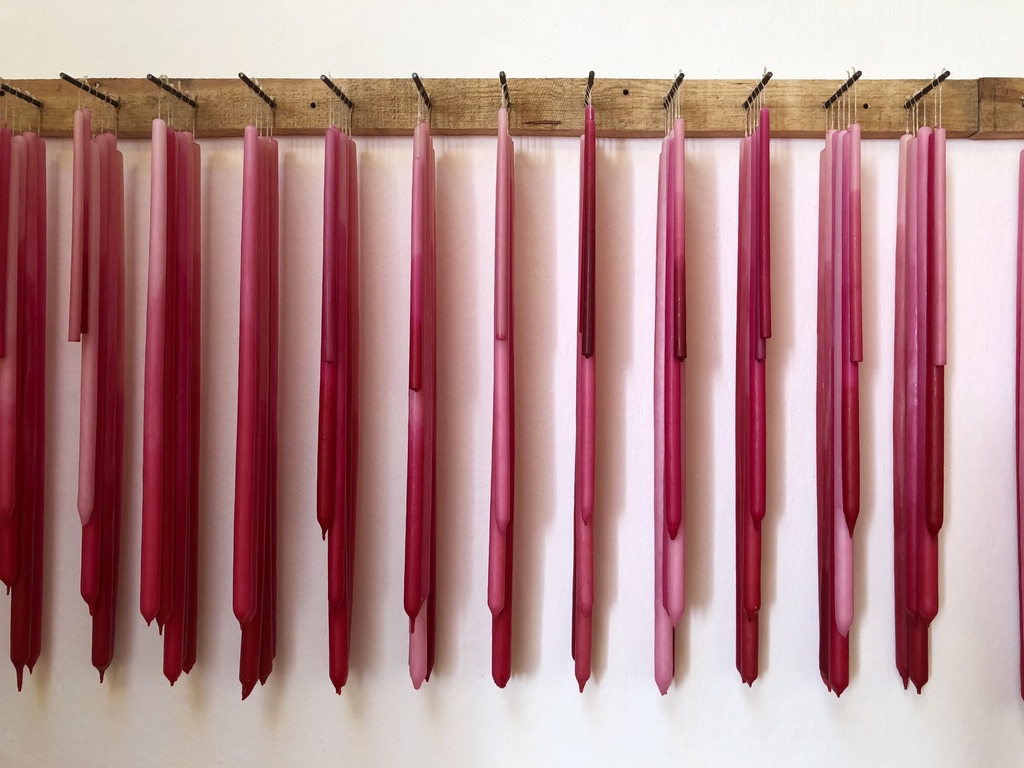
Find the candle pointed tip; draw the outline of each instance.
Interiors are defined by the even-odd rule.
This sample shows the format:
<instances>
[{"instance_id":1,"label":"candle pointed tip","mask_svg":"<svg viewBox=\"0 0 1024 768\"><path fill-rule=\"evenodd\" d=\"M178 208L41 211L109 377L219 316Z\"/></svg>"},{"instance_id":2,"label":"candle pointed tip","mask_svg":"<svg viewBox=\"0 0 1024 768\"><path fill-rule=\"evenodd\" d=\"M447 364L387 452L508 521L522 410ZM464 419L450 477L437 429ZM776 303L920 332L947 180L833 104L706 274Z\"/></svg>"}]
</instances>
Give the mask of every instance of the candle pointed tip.
<instances>
[{"instance_id":1,"label":"candle pointed tip","mask_svg":"<svg viewBox=\"0 0 1024 768\"><path fill-rule=\"evenodd\" d=\"M583 676L577 676L577 680L579 688L580 693L583 693L585 687L589 679L589 674Z\"/></svg>"},{"instance_id":2,"label":"candle pointed tip","mask_svg":"<svg viewBox=\"0 0 1024 768\"><path fill-rule=\"evenodd\" d=\"M16 666L17 688L19 693L23 690L23 668L20 664Z\"/></svg>"},{"instance_id":3,"label":"candle pointed tip","mask_svg":"<svg viewBox=\"0 0 1024 768\"><path fill-rule=\"evenodd\" d=\"M243 682L242 687L241 698L243 701L247 699L250 694L251 694L255 687L255 681L250 682Z\"/></svg>"},{"instance_id":4,"label":"candle pointed tip","mask_svg":"<svg viewBox=\"0 0 1024 768\"><path fill-rule=\"evenodd\" d=\"M99 669L98 669L100 685L104 682L105 671L105 668L101 668Z\"/></svg>"},{"instance_id":5,"label":"candle pointed tip","mask_svg":"<svg viewBox=\"0 0 1024 768\"><path fill-rule=\"evenodd\" d=\"M669 683L666 681L658 681L657 685L661 695L666 696L669 688Z\"/></svg>"},{"instance_id":6,"label":"candle pointed tip","mask_svg":"<svg viewBox=\"0 0 1024 768\"><path fill-rule=\"evenodd\" d=\"M505 688L510 678L510 674L493 674L492 677L493 681L498 688L503 689Z\"/></svg>"},{"instance_id":7,"label":"candle pointed tip","mask_svg":"<svg viewBox=\"0 0 1024 768\"><path fill-rule=\"evenodd\" d=\"M924 687L926 681L924 682L919 683L915 681L915 685L916 691L918 695L921 695L923 687Z\"/></svg>"}]
</instances>

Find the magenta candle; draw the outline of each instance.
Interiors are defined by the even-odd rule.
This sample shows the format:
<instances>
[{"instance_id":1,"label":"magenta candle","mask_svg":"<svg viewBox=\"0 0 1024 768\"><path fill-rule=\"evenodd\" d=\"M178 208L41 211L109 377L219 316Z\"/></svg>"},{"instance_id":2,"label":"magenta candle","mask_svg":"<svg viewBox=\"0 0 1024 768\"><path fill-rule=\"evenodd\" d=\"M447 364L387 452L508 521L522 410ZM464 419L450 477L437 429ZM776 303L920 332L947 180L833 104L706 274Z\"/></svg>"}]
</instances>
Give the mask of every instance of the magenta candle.
<instances>
[{"instance_id":1,"label":"magenta candle","mask_svg":"<svg viewBox=\"0 0 1024 768\"><path fill-rule=\"evenodd\" d=\"M492 677L496 685L504 687L511 676L512 614L512 566L514 470L514 402L512 280L513 244L512 202L514 195L512 175L513 145L509 135L507 110L503 107L498 112L497 168L496 178L494 358L491 482L491 498L488 571L488 606L492 616Z\"/></svg>"}]
</instances>

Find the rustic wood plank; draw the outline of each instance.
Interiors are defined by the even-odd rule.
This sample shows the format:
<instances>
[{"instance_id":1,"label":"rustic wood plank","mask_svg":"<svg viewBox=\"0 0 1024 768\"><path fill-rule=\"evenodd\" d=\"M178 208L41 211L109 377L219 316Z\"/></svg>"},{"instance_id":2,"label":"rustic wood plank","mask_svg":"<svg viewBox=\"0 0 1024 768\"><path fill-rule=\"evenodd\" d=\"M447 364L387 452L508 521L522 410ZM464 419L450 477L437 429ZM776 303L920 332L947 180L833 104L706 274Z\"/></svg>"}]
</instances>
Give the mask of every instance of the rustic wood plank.
<instances>
[{"instance_id":1,"label":"rustic wood plank","mask_svg":"<svg viewBox=\"0 0 1024 768\"><path fill-rule=\"evenodd\" d=\"M91 85L122 100L117 112L60 79L9 81L12 86L32 93L45 104L40 120L43 136L70 136L74 111L80 104L92 108L95 127L116 128L121 138L148 137L152 118L171 109L177 126L192 126L192 111L143 78L90 79ZM512 134L578 136L582 131L585 78L509 79ZM607 137L657 137L664 132L665 114L661 104L672 79L596 79L593 92L599 135ZM423 79L433 103L431 122L437 135L494 135L499 93L498 79ZM357 105L351 117L354 135L409 135L417 121L418 97L411 78L335 80ZM743 135L747 120L741 105L756 81L686 79L678 94L690 137L737 137ZM269 112L239 79L171 79L174 83L200 102L194 117L198 137L240 136L246 124L253 120L268 121ZM322 82L312 79L261 79L261 87L277 101L272 128L277 135L314 135L322 132L333 114L337 119L344 108ZM780 137L819 137L825 129L825 116L820 104L839 86L839 80L773 80L765 90L774 134ZM903 101L927 81L862 79L849 95L858 105L857 115L864 137L889 138L902 134L908 121ZM967 137L979 132L979 80L947 80L943 87L943 121L951 137ZM33 108L8 95L0 103L12 125L31 126L40 118ZM1024 124L1013 133L1010 128L991 128L988 135L1004 137L1024 135ZM1008 127L1011 119L1002 117L1007 95L992 107ZM932 123L933 101L928 95L925 106Z\"/></svg>"},{"instance_id":2,"label":"rustic wood plank","mask_svg":"<svg viewBox=\"0 0 1024 768\"><path fill-rule=\"evenodd\" d=\"M979 83L979 130L975 138L984 139L1015 139L1024 138L1024 78L980 78Z\"/></svg>"}]
</instances>

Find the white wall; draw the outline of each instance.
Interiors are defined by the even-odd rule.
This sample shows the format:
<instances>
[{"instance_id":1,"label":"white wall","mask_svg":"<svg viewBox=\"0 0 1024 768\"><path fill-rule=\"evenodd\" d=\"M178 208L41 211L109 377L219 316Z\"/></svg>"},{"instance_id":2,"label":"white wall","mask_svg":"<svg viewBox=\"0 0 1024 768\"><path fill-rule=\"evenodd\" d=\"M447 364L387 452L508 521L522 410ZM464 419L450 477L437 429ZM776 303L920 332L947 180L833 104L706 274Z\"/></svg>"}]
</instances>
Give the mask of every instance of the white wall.
<instances>
[{"instance_id":1,"label":"white wall","mask_svg":"<svg viewBox=\"0 0 1024 768\"><path fill-rule=\"evenodd\" d=\"M932 680L921 697L903 690L893 664L890 414L896 144L870 141L864 148L865 361L861 375L865 505L857 535L857 607L850 688L839 702L821 684L817 670L813 421L817 141L778 141L773 147L774 337L769 346L770 476L761 679L749 690L733 670L733 372L737 147L735 140L693 141L687 147L690 289L688 607L679 636L676 684L659 697L652 675L651 399L655 140L599 142L599 421L598 598L594 680L578 694L569 653L577 145L572 139L517 139L518 488L514 678L501 692L489 680L490 622L485 595L489 459L494 147L490 138L451 138L438 141L441 360L440 396L439 651L434 678L418 693L408 683L401 591L404 511L410 141L360 139L363 219L363 433L353 672L340 698L327 677L326 558L313 507L319 332L319 245L322 148L318 139L283 139L280 657L268 685L242 704L237 681L238 629L229 607L237 349L240 141L204 141L205 246L202 594L199 663L171 690L161 676L160 640L138 615L141 406L149 154L143 142L124 142L130 206L128 481L117 655L102 687L89 663L88 613L78 594L80 528L75 510L79 348L66 342L71 151L68 142L50 141L51 299L48 406L48 573L43 658L19 697L10 667L0 688L0 765L624 764L686 761L694 765L1002 765L1019 764L1024 738L1018 676L1013 456L1014 236L1017 142L952 142L949 149L950 365L947 371L947 520L942 539L942 605L932 633ZM767 63L779 77L835 77L855 63L870 77L926 77L943 65L960 77L1022 75L1018 42L1024 7L1010 0L962 9L956 3L800 2L689 9L678 3L476 3L256 3L234 9L188 0L171 5L116 3L110 11L64 2L5 7L1 75L52 78L60 71L93 75L231 76L241 68L258 76L428 76L553 75L668 76L681 66L691 77L751 77ZM7 606L0 604L0 637L8 636Z\"/></svg>"}]
</instances>

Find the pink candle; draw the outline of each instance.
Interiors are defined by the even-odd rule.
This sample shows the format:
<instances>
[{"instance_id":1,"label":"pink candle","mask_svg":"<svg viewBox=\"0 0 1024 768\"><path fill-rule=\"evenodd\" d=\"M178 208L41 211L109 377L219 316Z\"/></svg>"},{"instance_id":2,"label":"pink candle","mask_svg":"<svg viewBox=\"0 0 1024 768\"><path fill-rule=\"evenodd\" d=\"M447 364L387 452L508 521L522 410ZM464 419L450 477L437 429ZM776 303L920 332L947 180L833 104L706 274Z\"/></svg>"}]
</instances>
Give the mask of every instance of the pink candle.
<instances>
[{"instance_id":1,"label":"pink candle","mask_svg":"<svg viewBox=\"0 0 1024 768\"><path fill-rule=\"evenodd\" d=\"M193 217L194 222L191 257L193 293L188 332L193 341L189 390L190 404L190 474L191 478L188 503L188 585L186 621L186 640L183 663L183 670L186 674L190 672L197 658L198 628L199 491L200 483L200 406L202 273L201 254L202 247L201 204L201 147L193 141L192 145Z\"/></svg>"},{"instance_id":2,"label":"pink candle","mask_svg":"<svg viewBox=\"0 0 1024 768\"><path fill-rule=\"evenodd\" d=\"M100 586L100 540L102 524L101 515L92 516L96 499L99 350L98 328L99 315L101 220L102 203L101 184L102 169L99 143L95 140L90 144L89 177L89 243L88 252L97 256L88 260L82 279L90 294L82 300L89 316L82 319L85 326L82 342L78 510L83 523L81 593L93 614L98 603Z\"/></svg>"},{"instance_id":3,"label":"pink candle","mask_svg":"<svg viewBox=\"0 0 1024 768\"><path fill-rule=\"evenodd\" d=\"M12 519L15 502L18 403L17 392L18 287L19 245L24 228L24 215L21 202L26 200L28 163L25 137L17 136L10 143L7 218L8 223L6 240L2 245L4 252L4 300L2 326L4 353L0 360L0 526ZM13 573L4 574L13 579ZM5 577L5 582L10 586L11 582Z\"/></svg>"},{"instance_id":4,"label":"pink candle","mask_svg":"<svg viewBox=\"0 0 1024 768\"><path fill-rule=\"evenodd\" d=\"M46 353L47 229L46 162L45 143L31 132L27 137L37 156L36 169L37 173L33 217L37 232L35 254L30 254L31 264L28 274L29 292L27 298L32 307L29 313L32 326L31 337L26 340L27 376L27 389L33 401L34 409L26 418L31 421L31 432L34 436L34 457L31 463L32 473L23 480L33 501L29 514L32 518L33 568L31 575L32 614L30 647L27 667L31 673L41 653L42 620L43 610L45 499L45 385Z\"/></svg>"},{"instance_id":5,"label":"pink candle","mask_svg":"<svg viewBox=\"0 0 1024 768\"><path fill-rule=\"evenodd\" d=\"M677 119L670 134L665 150L667 155L665 237L666 242L663 315L664 331L663 369L664 383L664 504L666 525L663 552L664 603L673 627L679 622L685 606L685 375L685 321L685 297L679 294L685 291L685 229L684 206L684 127L682 119Z\"/></svg>"},{"instance_id":6,"label":"pink candle","mask_svg":"<svg viewBox=\"0 0 1024 768\"><path fill-rule=\"evenodd\" d=\"M579 256L580 280L579 311L580 324L577 348L577 468L575 510L574 648L575 674L581 693L591 673L592 612L594 601L594 576L592 520L594 508L596 398L595 328L596 320L596 123L592 105L588 103L585 109L585 128L581 143L580 238Z\"/></svg>"},{"instance_id":7,"label":"pink candle","mask_svg":"<svg viewBox=\"0 0 1024 768\"><path fill-rule=\"evenodd\" d=\"M254 546L254 492L256 480L256 431L258 336L257 331L258 311L259 191L260 182L259 139L256 127L250 124L245 130L244 142L241 265L240 285L238 411L236 462L233 587L233 610L238 621L244 625L252 621L257 611L256 586L254 582L258 553Z\"/></svg>"},{"instance_id":8,"label":"pink candle","mask_svg":"<svg viewBox=\"0 0 1024 768\"><path fill-rule=\"evenodd\" d=\"M758 248L760 252L759 271L758 275L760 295L758 300L760 313L759 318L759 334L762 339L769 339L772 333L771 326L770 222L770 116L768 107L761 107L759 115L758 126L756 132L756 140L759 144L758 158L759 162L758 214L760 223Z\"/></svg>"},{"instance_id":9,"label":"pink candle","mask_svg":"<svg viewBox=\"0 0 1024 768\"><path fill-rule=\"evenodd\" d=\"M11 183L12 133L10 129L5 126L0 126L0 359L6 355L7 274L9 267L8 255L9 225L10 204L12 195Z\"/></svg>"},{"instance_id":10,"label":"pink candle","mask_svg":"<svg viewBox=\"0 0 1024 768\"><path fill-rule=\"evenodd\" d=\"M337 348L337 259L339 176L340 131L332 126L325 134L325 162L322 321L321 367L318 442L318 468L317 517L325 540L333 519L335 508L335 491L334 476L336 456L337 386L338 373Z\"/></svg>"},{"instance_id":11,"label":"pink candle","mask_svg":"<svg viewBox=\"0 0 1024 768\"><path fill-rule=\"evenodd\" d=\"M407 511L405 602L410 621L410 674L414 687L418 689L429 677L434 658L436 593L435 588L435 555L436 523L434 513L436 495L435 476L436 454L436 325L434 155L428 124L421 121L414 134L414 162L411 337L408 506Z\"/></svg>"},{"instance_id":12,"label":"pink candle","mask_svg":"<svg viewBox=\"0 0 1024 768\"><path fill-rule=\"evenodd\" d=\"M492 677L499 688L506 685L511 673L512 558L513 482L514 450L512 344L512 198L514 194L512 183L513 145L508 133L508 113L503 106L498 115L495 257L495 302L494 385L492 440L492 465L488 579L488 605L492 615Z\"/></svg>"},{"instance_id":13,"label":"pink candle","mask_svg":"<svg viewBox=\"0 0 1024 768\"><path fill-rule=\"evenodd\" d=\"M73 134L73 178L71 276L69 322L69 341L80 341L82 332L88 329L88 304L86 295L88 290L87 244L89 240L88 232L90 215L89 199L91 195L90 184L90 155L91 115L89 109L80 109L75 112Z\"/></svg>"},{"instance_id":14,"label":"pink candle","mask_svg":"<svg viewBox=\"0 0 1024 768\"><path fill-rule=\"evenodd\" d=\"M893 445L895 623L895 655L897 669L906 688L909 680L909 639L907 619L907 600L908 568L906 542L907 446L907 309L908 211L909 193L909 158L911 153L912 137L906 134L900 138L897 204L897 223L895 265L894 372Z\"/></svg>"},{"instance_id":15,"label":"pink candle","mask_svg":"<svg viewBox=\"0 0 1024 768\"><path fill-rule=\"evenodd\" d=\"M149 261L144 398L143 447L142 555L141 560L140 603L141 612L148 625L156 617L160 608L161 586L161 540L164 491L164 388L166 296L168 245L167 217L168 205L167 150L168 130L163 120L157 119L153 121L152 142Z\"/></svg>"},{"instance_id":16,"label":"pink candle","mask_svg":"<svg viewBox=\"0 0 1024 768\"><path fill-rule=\"evenodd\" d=\"M1024 698L1024 449L1024 404L1021 397L1024 374L1024 151L1021 151L1019 163L1017 236L1017 319L1016 380L1016 458L1018 546L1019 618L1020 657L1020 681L1022 698Z\"/></svg>"}]
</instances>

